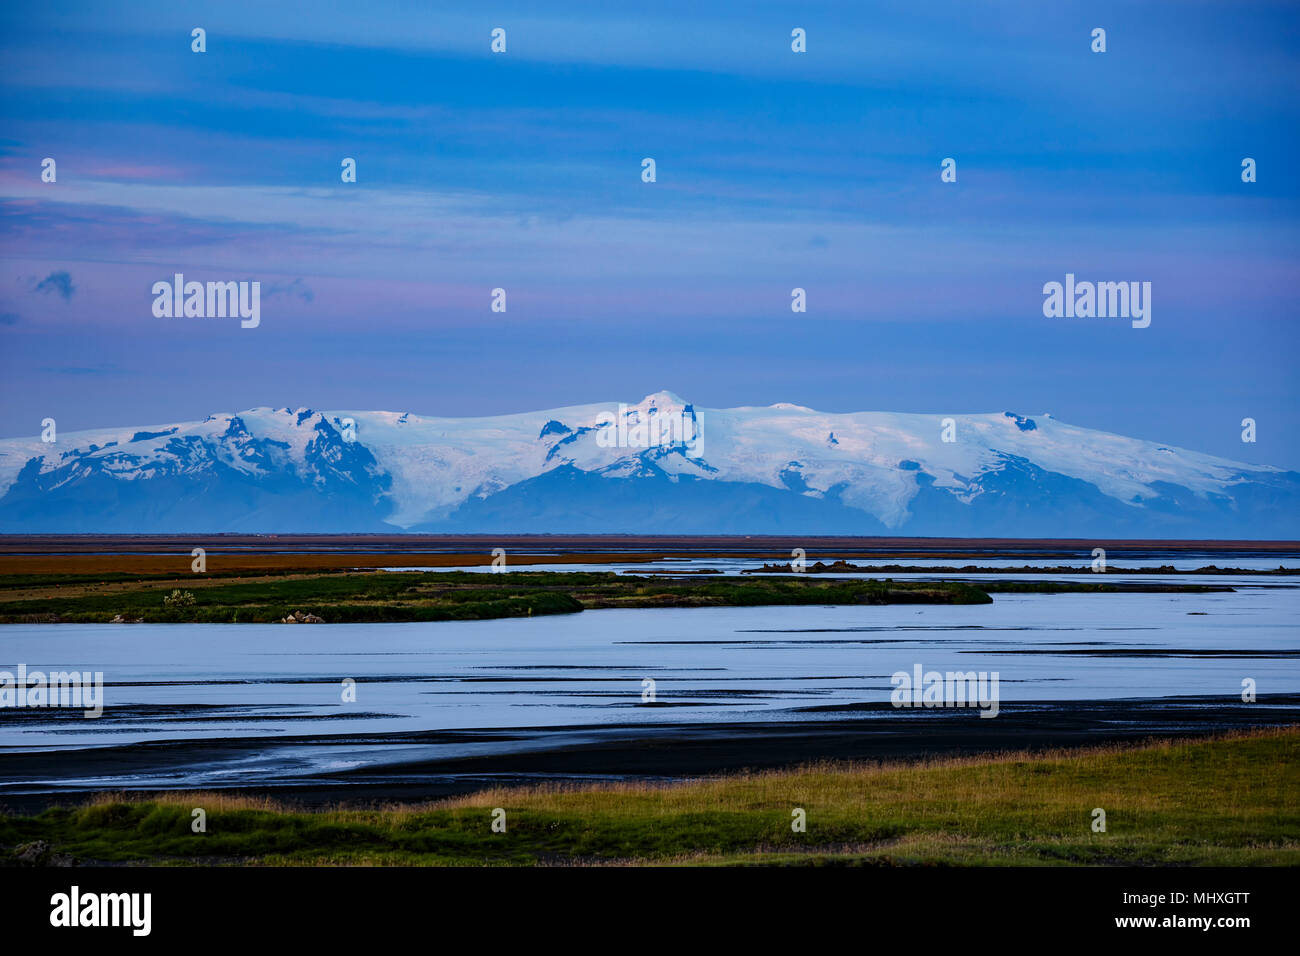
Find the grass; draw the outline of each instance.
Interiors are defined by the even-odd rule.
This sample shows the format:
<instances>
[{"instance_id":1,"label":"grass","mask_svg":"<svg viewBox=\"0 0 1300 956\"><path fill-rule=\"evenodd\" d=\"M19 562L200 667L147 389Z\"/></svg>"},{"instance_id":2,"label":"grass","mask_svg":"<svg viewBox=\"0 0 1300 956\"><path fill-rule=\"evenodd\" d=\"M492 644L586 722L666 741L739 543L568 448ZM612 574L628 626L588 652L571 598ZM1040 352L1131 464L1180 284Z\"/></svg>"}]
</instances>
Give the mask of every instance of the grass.
<instances>
[{"instance_id":1,"label":"grass","mask_svg":"<svg viewBox=\"0 0 1300 956\"><path fill-rule=\"evenodd\" d=\"M1150 583L992 581L980 583L789 577L685 577L641 576L601 572L513 572L507 575L460 571L398 572L280 567L267 570L195 574L186 577L114 571L96 575L0 575L0 623L103 623L117 618L142 622L259 623L280 621L295 611L318 615L328 623L472 620L571 613L590 608L706 607L796 605L988 604L993 593L1201 592L1231 588ZM163 599L177 588L194 594L193 604L168 606Z\"/></svg>"},{"instance_id":2,"label":"grass","mask_svg":"<svg viewBox=\"0 0 1300 956\"><path fill-rule=\"evenodd\" d=\"M103 591L81 578L74 589L49 588L38 596L0 593L0 622L109 622L116 616L149 622L247 623L281 621L295 610L318 615L327 622L465 620L572 613L588 608L876 604L979 604L992 602L983 590L961 583L722 579L677 580L599 572L515 572L505 576L473 572L326 572L293 575L277 574L231 581L195 575L190 579L144 580L125 588L119 576L103 583ZM164 605L164 598L178 587L194 594L193 604L181 607Z\"/></svg>"},{"instance_id":3,"label":"grass","mask_svg":"<svg viewBox=\"0 0 1300 956\"><path fill-rule=\"evenodd\" d=\"M1202 739L1035 754L1020 753L904 764L862 765L822 764L776 772L745 774L662 785L633 784L488 790L465 798L418 806L306 811L227 793L171 794L142 800L107 794L82 807L50 809L34 817L0 816L0 862L12 862L12 848L40 839L86 863L243 863L281 865L506 865L680 864L701 865L1300 865L1300 727ZM205 809L207 831L197 835L191 831L192 809ZM492 810L505 809L507 832L491 832ZM806 811L807 832L791 831L793 809ZM1106 833L1092 832L1093 809L1106 810Z\"/></svg>"}]
</instances>

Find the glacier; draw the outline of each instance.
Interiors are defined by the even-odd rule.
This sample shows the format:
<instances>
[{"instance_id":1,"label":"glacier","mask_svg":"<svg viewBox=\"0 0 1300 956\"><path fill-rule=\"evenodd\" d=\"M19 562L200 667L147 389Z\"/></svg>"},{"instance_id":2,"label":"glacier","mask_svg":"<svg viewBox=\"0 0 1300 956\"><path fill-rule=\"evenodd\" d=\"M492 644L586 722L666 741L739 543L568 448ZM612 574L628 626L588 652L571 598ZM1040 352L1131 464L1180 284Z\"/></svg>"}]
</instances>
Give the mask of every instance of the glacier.
<instances>
[{"instance_id":1,"label":"glacier","mask_svg":"<svg viewBox=\"0 0 1300 956\"><path fill-rule=\"evenodd\" d=\"M698 408L666 390L626 404L608 402L481 418L444 418L386 411L257 408L188 422L59 433L54 444L35 436L0 440L0 533L284 533L455 532L459 533L812 534L1009 537L1137 537L1267 539L1300 537L1300 474L1062 423L1049 416L1002 412L946 416L887 412L824 413L795 404L719 409ZM697 424L695 442L612 443L601 435L637 435L639 426L670 416ZM640 434L681 435L681 430L640 428Z\"/></svg>"}]
</instances>

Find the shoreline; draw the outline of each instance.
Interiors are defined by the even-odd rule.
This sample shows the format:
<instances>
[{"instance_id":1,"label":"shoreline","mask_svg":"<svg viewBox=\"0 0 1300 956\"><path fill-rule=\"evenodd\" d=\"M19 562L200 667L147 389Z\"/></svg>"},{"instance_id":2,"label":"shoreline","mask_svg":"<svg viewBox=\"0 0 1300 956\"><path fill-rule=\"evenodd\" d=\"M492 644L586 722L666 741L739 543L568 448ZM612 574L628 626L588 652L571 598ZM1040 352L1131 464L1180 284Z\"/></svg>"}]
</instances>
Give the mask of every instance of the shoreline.
<instances>
[{"instance_id":1,"label":"shoreline","mask_svg":"<svg viewBox=\"0 0 1300 956\"><path fill-rule=\"evenodd\" d=\"M585 781L571 786L493 787L467 796L364 807L305 807L270 798L207 790L159 794L105 794L81 806L33 815L0 815L0 867L241 866L467 866L790 865L813 866L1295 866L1300 856L1293 816L1300 726L1065 749L1023 750L912 762L807 763L791 769L715 775L665 783ZM1260 766L1278 767L1279 774L1259 774Z\"/></svg>"},{"instance_id":2,"label":"shoreline","mask_svg":"<svg viewBox=\"0 0 1300 956\"><path fill-rule=\"evenodd\" d=\"M734 607L822 605L989 605L996 594L1202 594L1235 592L1230 584L1147 580L1102 580L1103 575L1084 580L1022 580L1003 575L991 580L933 578L845 577L817 573L776 575L670 574L619 574L609 571L518 571L504 575L461 570L380 572L372 570L296 572L292 570L240 576L214 570L186 580L120 573L98 576L0 576L0 624L109 623L301 623L430 622L558 615L605 608Z\"/></svg>"},{"instance_id":3,"label":"shoreline","mask_svg":"<svg viewBox=\"0 0 1300 956\"><path fill-rule=\"evenodd\" d=\"M886 703L863 704L834 719L802 718L755 722L636 724L414 731L404 733L289 736L273 738L208 738L83 749L0 754L0 774L8 781L90 778L100 774L185 773L220 761L312 747L344 750L355 746L403 748L495 743L511 749L485 755L399 760L350 770L279 780L276 784L129 789L134 794L220 789L231 794L274 798L307 808L430 800L469 795L492 787L602 780L663 782L755 770L772 770L819 762L923 761L929 758L1076 748L1156 739L1199 738L1231 731L1300 726L1300 695L1262 695L1255 704L1224 697L1143 698L1099 701L1002 702L998 718L981 719L977 711L923 710L900 712ZM124 790L110 786L17 793L0 790L0 810L23 813L82 803L96 794Z\"/></svg>"},{"instance_id":4,"label":"shoreline","mask_svg":"<svg viewBox=\"0 0 1300 956\"><path fill-rule=\"evenodd\" d=\"M884 538L814 536L424 535L0 535L0 576L133 573L186 576L195 547L206 550L211 572L340 571L401 567L444 568L489 566L497 549L506 549L510 566L656 563L676 560L741 559L788 561L795 547L805 550L813 560L978 560L996 557L1075 559L1090 565L1094 548L1105 548L1113 563L1145 553L1268 557L1300 554L1300 541L1231 541L1191 540Z\"/></svg>"},{"instance_id":5,"label":"shoreline","mask_svg":"<svg viewBox=\"0 0 1300 956\"><path fill-rule=\"evenodd\" d=\"M704 549L770 551L811 545L838 550L858 548L870 552L904 549L919 551L950 550L1054 550L1089 551L1094 547L1121 550L1196 551L1300 551L1300 540L1097 538L1036 538L888 537L816 535L764 535L476 534L377 533L373 534L229 534L196 532L183 534L0 534L0 554L81 552L86 553L139 552L162 547L179 550L211 544L215 548L250 548L263 552L280 552L308 547L330 550L363 542L373 551L411 552L425 548L453 550L470 546L490 552L492 546L573 550L636 549L651 551Z\"/></svg>"}]
</instances>

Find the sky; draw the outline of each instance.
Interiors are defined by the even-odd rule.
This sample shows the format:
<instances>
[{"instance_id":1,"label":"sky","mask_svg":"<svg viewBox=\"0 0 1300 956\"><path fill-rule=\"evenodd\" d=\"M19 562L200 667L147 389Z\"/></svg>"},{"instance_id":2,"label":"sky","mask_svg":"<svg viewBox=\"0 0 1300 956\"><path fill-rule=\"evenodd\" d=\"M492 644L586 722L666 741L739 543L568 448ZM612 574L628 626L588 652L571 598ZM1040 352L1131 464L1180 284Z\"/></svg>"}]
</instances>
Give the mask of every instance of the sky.
<instances>
[{"instance_id":1,"label":"sky","mask_svg":"<svg viewBox=\"0 0 1300 956\"><path fill-rule=\"evenodd\" d=\"M51 2L0 9L0 437L37 434L47 416L63 431L188 420L260 406L409 411L426 415L485 415L638 398L665 388L704 408L793 402L826 411L1035 414L1256 463L1300 469L1300 342L1296 288L1300 247L1300 4L1248 2L998 3L638 2L477 3ZM188 280L261 282L261 322L154 316L152 285L179 272ZM1082 280L1151 282L1151 320L1045 317L1043 286L1070 273ZM791 312L791 289L805 289L807 312ZM1241 442L1243 418L1256 420L1256 444ZM356 160L356 182L341 181L342 159ZM193 28L206 30L206 52L191 51ZM956 182L941 181L943 159L956 159ZM806 53L791 50L792 29L806 31ZM506 312L491 311L494 288L506 289ZM1256 160L1256 182L1241 181L1245 157ZM1106 30L1106 52L1092 52L1094 28ZM493 29L505 30L505 53L491 51ZM44 158L56 160L56 182L42 181ZM642 181L644 158L655 159L656 182Z\"/></svg>"}]
</instances>

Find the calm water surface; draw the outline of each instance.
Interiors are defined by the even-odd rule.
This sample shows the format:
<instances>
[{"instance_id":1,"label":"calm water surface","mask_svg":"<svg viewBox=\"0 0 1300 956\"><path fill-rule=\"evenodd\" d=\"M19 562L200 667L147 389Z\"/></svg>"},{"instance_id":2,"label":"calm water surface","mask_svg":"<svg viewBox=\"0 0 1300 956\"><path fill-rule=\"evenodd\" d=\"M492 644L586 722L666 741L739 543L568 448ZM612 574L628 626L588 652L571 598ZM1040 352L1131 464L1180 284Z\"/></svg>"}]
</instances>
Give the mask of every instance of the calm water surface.
<instances>
[{"instance_id":1,"label":"calm water surface","mask_svg":"<svg viewBox=\"0 0 1300 956\"><path fill-rule=\"evenodd\" d=\"M996 595L992 605L600 610L562 616L477 622L303 625L0 625L0 669L103 671L106 707L100 720L83 719L78 711L0 711L0 794L35 784L6 778L5 754L209 738L285 739L304 736L691 722L833 719L837 715L804 708L888 700L892 672L913 669L999 672L1001 701L1239 695L1243 678L1254 678L1261 694L1300 693L1300 592L1294 579L1249 576L1225 579L1237 592L1208 594ZM163 774L132 772L82 781L50 780L47 785L206 785L276 774L345 768L401 758L401 748L372 749L359 739L348 746L276 748L276 753ZM546 733L512 743L449 741L438 754L491 752L493 747L542 746ZM641 702L645 679L654 679L657 707ZM356 681L356 703L342 701L343 680Z\"/></svg>"}]
</instances>

